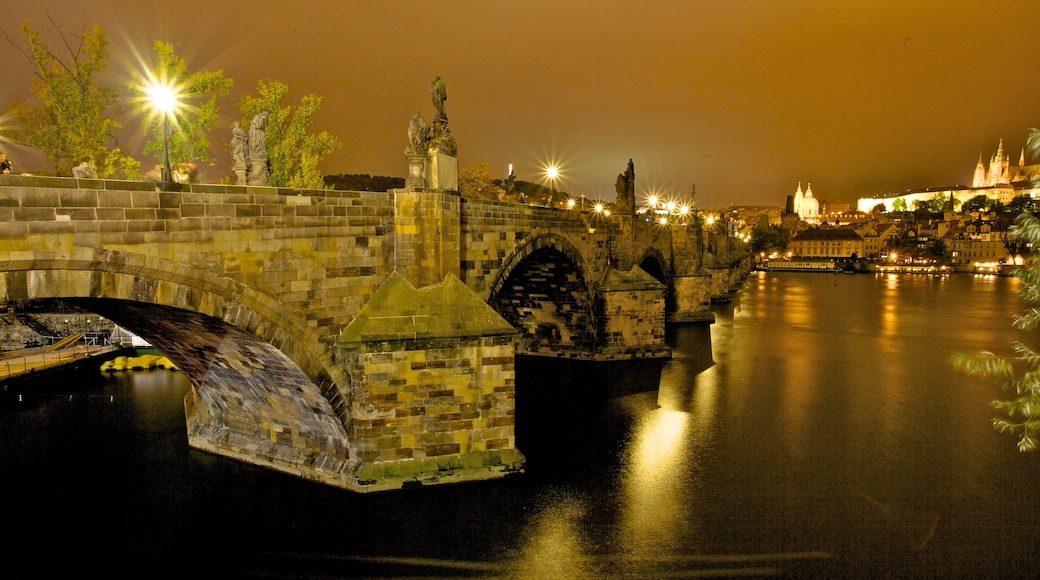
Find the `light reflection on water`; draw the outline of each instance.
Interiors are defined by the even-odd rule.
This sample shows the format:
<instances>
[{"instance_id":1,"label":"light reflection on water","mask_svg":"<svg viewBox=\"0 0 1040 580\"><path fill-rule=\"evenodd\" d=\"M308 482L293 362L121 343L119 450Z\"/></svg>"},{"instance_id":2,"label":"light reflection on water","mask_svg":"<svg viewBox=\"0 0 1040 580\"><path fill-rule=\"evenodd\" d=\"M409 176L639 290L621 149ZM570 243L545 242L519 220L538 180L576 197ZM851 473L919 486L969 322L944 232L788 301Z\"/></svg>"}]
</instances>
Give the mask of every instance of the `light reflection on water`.
<instances>
[{"instance_id":1,"label":"light reflection on water","mask_svg":"<svg viewBox=\"0 0 1040 580\"><path fill-rule=\"evenodd\" d=\"M1021 310L1015 279L776 273L754 275L731 306L717 311L717 323L668 328L675 356L661 367L597 372L544 360L518 362L517 445L529 458L527 473L515 479L374 495L343 492L186 449L182 400L188 384L174 372L85 379L78 389L98 396L33 395L22 405L0 407L0 451L8 494L21 500L6 520L24 533L12 550L35 562L66 553L87 568L148 569L157 560L181 563L183 551L213 551L233 560L240 576L293 577L308 572L333 576L462 575L469 569L518 578L663 577L742 571L803 577L1030 577L1038 573L1040 460L1014 451L1014 441L991 430L989 400L999 395L994 386L954 374L948 359L955 352L1004 349L1023 334L1010 328L1010 319ZM603 394L620 381L637 392L607 400ZM91 536L76 534L82 521L92 521Z\"/></svg>"}]
</instances>

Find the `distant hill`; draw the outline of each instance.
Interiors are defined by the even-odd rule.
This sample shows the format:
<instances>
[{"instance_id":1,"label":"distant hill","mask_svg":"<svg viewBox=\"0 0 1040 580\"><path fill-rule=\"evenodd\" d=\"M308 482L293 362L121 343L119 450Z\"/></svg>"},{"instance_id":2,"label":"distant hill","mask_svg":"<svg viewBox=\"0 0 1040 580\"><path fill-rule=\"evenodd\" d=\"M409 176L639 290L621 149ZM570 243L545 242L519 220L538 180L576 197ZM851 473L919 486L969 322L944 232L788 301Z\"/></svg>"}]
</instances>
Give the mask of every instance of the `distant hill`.
<instances>
[{"instance_id":1,"label":"distant hill","mask_svg":"<svg viewBox=\"0 0 1040 580\"><path fill-rule=\"evenodd\" d=\"M324 176L324 181L327 186L335 190L356 191L386 191L396 188L404 188L406 179L402 178L383 176L371 176L367 174L339 174L337 175L328 175Z\"/></svg>"}]
</instances>

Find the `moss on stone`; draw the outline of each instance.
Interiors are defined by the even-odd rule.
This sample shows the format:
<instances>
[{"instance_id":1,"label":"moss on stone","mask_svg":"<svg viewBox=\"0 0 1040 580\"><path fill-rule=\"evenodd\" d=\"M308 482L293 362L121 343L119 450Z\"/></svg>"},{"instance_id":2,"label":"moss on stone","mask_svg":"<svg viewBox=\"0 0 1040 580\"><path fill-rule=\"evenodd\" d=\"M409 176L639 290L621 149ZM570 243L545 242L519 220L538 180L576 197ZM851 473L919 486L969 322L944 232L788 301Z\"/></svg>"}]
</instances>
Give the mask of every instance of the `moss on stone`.
<instances>
[{"instance_id":1,"label":"moss on stone","mask_svg":"<svg viewBox=\"0 0 1040 580\"><path fill-rule=\"evenodd\" d=\"M440 338L456 338L516 334L516 330L481 298L454 275L449 273L440 284L418 289L394 271L372 296L354 319L344 330L339 343L346 344Z\"/></svg>"}]
</instances>

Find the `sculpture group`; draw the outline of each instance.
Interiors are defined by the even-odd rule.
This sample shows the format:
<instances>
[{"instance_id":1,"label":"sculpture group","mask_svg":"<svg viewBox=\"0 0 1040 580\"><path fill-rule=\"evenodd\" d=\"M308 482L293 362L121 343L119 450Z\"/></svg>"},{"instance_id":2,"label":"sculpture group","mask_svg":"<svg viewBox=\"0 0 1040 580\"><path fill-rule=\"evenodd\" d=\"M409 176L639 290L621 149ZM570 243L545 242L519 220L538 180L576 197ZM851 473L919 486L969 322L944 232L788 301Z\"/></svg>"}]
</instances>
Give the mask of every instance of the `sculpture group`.
<instances>
[{"instance_id":1,"label":"sculpture group","mask_svg":"<svg viewBox=\"0 0 1040 580\"><path fill-rule=\"evenodd\" d=\"M436 189L457 190L457 147L454 138L451 134L445 109L447 94L445 85L440 76L436 76L430 86L431 100L436 112L431 125L425 123L419 111L415 110L409 123L408 132L408 145L405 152L409 162L409 173L405 186L410 189Z\"/></svg>"},{"instance_id":2,"label":"sculpture group","mask_svg":"<svg viewBox=\"0 0 1040 580\"><path fill-rule=\"evenodd\" d=\"M269 159L266 147L265 133L266 123L269 113L261 110L251 121L248 133L243 129L238 121L234 122L232 139L230 144L235 172L237 177L237 183L246 185L265 186L269 184Z\"/></svg>"}]
</instances>

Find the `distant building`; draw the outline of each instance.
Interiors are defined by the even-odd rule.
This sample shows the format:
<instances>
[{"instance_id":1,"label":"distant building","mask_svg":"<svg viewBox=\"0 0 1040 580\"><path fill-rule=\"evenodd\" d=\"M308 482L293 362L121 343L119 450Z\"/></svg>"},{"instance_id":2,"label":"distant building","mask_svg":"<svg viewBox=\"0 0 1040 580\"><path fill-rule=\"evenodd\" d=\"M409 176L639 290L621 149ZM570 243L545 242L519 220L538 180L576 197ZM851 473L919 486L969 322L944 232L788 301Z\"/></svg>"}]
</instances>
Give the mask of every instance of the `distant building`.
<instances>
[{"instance_id":1,"label":"distant building","mask_svg":"<svg viewBox=\"0 0 1040 580\"><path fill-rule=\"evenodd\" d=\"M887 212L895 211L898 205L908 211L914 210L917 201L929 201L937 195L952 199L957 206L977 196L981 195L1004 204L1021 195L1040 197L1040 188L1036 185L1040 177L1040 164L1026 165L1024 148L1021 154L1017 166L1011 166L1009 157L1004 151L1002 138L996 152L991 157L988 166L984 165L981 153L973 174L972 186L962 185L916 189L897 194L887 194L877 197L858 198L857 207L858 211L869 212L881 204Z\"/></svg>"},{"instance_id":2,"label":"distant building","mask_svg":"<svg viewBox=\"0 0 1040 580\"><path fill-rule=\"evenodd\" d=\"M853 256L864 257L864 238L853 229L844 227L831 228L819 227L811 227L796 234L790 241L789 248L791 254L796 257L813 258L849 258Z\"/></svg>"},{"instance_id":3,"label":"distant building","mask_svg":"<svg viewBox=\"0 0 1040 580\"><path fill-rule=\"evenodd\" d=\"M820 213L820 207L819 202L813 195L811 188L811 184L808 184L807 190L803 192L800 181L798 187L794 195L788 198L788 213L798 215L801 220L811 223L815 223L819 221Z\"/></svg>"}]
</instances>

